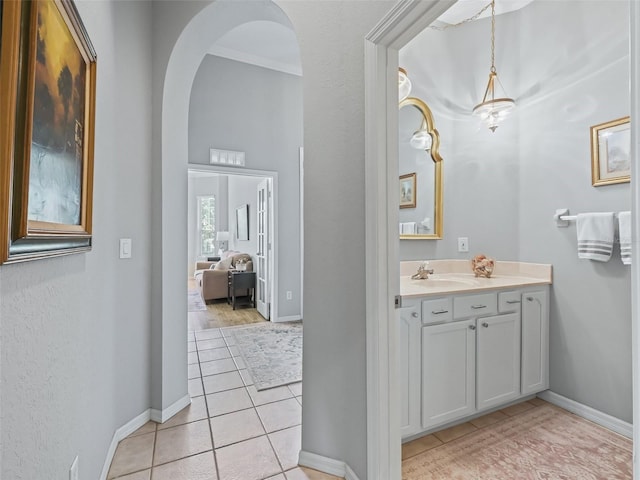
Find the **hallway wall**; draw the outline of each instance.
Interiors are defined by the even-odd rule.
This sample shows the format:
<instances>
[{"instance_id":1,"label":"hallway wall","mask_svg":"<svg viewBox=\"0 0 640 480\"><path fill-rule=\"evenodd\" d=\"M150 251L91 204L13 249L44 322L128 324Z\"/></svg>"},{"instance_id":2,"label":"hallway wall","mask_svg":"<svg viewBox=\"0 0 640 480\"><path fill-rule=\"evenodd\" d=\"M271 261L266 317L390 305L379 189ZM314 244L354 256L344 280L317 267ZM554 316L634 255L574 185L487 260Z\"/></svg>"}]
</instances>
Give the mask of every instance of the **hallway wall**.
<instances>
[{"instance_id":1,"label":"hallway wall","mask_svg":"<svg viewBox=\"0 0 640 480\"><path fill-rule=\"evenodd\" d=\"M18 264L0 266L0 344L2 425L0 429L1 455L0 478L8 480L33 480L66 479L74 456L79 455L79 478L89 480L98 479L115 430L150 407L150 238L151 100L149 87L151 70L151 2L113 2L75 1L98 55L93 226L93 248L91 252ZM133 238L132 259L118 260L119 237Z\"/></svg>"}]
</instances>

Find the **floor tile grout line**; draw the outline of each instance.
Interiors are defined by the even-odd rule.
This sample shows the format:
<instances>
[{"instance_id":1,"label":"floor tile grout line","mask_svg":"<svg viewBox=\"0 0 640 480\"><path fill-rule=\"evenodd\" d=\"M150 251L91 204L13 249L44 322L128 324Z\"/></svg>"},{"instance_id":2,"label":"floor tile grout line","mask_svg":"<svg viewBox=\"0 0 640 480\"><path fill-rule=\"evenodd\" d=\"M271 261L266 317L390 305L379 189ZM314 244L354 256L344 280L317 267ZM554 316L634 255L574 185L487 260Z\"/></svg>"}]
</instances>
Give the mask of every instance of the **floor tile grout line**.
<instances>
[{"instance_id":1,"label":"floor tile grout line","mask_svg":"<svg viewBox=\"0 0 640 480\"><path fill-rule=\"evenodd\" d=\"M208 401L205 394L205 407L207 415L207 423L209 427L210 436L212 448L212 452L214 460L214 464L216 472L216 478L219 480L220 478L220 474L218 465L217 456L215 452L216 448L213 433L213 428L211 424L211 417L209 416L209 412Z\"/></svg>"},{"instance_id":2,"label":"floor tile grout line","mask_svg":"<svg viewBox=\"0 0 640 480\"><path fill-rule=\"evenodd\" d=\"M158 424L156 424L154 435L154 440L152 456L149 479L152 480L154 475L153 470L154 463L156 450L157 441L158 429Z\"/></svg>"}]
</instances>

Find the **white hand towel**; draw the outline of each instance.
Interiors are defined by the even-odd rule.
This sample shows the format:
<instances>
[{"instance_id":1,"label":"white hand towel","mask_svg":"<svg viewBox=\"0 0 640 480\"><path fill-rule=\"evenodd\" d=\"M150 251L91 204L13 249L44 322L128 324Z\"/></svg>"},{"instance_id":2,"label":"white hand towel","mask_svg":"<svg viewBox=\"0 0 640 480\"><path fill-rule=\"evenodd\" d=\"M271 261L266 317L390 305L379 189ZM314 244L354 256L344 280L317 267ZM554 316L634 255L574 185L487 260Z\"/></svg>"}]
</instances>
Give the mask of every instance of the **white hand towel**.
<instances>
[{"instance_id":1,"label":"white hand towel","mask_svg":"<svg viewBox=\"0 0 640 480\"><path fill-rule=\"evenodd\" d=\"M631 243L631 211L623 211L618 213L619 230L620 248L621 258L624 265L631 265Z\"/></svg>"},{"instance_id":2,"label":"white hand towel","mask_svg":"<svg viewBox=\"0 0 640 480\"><path fill-rule=\"evenodd\" d=\"M614 231L614 216L613 212L606 212L604 213L595 213L577 214L577 223L578 257L582 259L587 259L604 262L610 259L613 247Z\"/></svg>"},{"instance_id":3,"label":"white hand towel","mask_svg":"<svg viewBox=\"0 0 640 480\"><path fill-rule=\"evenodd\" d=\"M417 232L417 223L415 222L406 222L402 224L402 233L406 234L407 235L415 235Z\"/></svg>"}]
</instances>

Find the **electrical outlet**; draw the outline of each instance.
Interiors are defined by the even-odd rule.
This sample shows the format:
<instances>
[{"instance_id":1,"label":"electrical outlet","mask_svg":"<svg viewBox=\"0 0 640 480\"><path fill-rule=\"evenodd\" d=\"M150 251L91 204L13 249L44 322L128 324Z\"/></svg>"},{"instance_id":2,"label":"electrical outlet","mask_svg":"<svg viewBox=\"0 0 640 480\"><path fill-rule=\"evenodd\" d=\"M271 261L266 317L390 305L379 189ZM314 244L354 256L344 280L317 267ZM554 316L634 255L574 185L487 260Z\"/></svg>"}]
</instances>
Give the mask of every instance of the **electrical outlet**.
<instances>
[{"instance_id":1,"label":"electrical outlet","mask_svg":"<svg viewBox=\"0 0 640 480\"><path fill-rule=\"evenodd\" d=\"M69 480L79 480L78 465L78 460L79 462L78 456L76 456L70 468L69 473Z\"/></svg>"},{"instance_id":2,"label":"electrical outlet","mask_svg":"<svg viewBox=\"0 0 640 480\"><path fill-rule=\"evenodd\" d=\"M292 300L292 291L287 291L286 294L286 299L288 300Z\"/></svg>"},{"instance_id":3,"label":"electrical outlet","mask_svg":"<svg viewBox=\"0 0 640 480\"><path fill-rule=\"evenodd\" d=\"M469 250L469 241L468 237L458 237L458 252L468 252Z\"/></svg>"}]
</instances>

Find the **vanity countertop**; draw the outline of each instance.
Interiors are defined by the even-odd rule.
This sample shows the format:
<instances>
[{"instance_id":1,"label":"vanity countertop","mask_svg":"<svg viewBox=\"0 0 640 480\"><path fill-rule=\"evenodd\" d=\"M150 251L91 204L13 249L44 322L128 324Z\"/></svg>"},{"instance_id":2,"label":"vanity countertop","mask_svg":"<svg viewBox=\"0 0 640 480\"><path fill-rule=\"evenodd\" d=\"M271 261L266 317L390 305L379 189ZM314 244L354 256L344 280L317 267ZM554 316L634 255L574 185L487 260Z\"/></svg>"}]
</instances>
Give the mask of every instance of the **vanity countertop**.
<instances>
[{"instance_id":1,"label":"vanity countertop","mask_svg":"<svg viewBox=\"0 0 640 480\"><path fill-rule=\"evenodd\" d=\"M402 298L411 298L463 293L470 293L496 289L515 288L539 285L547 285L552 283L552 266L547 264L538 264L519 262L496 261L494 271L491 278L475 277L471 270L471 260L430 260L428 268L434 270L434 274L430 275L428 279L420 280L411 279L411 275L415 273L422 261L414 261L400 262L400 290Z\"/></svg>"}]
</instances>

